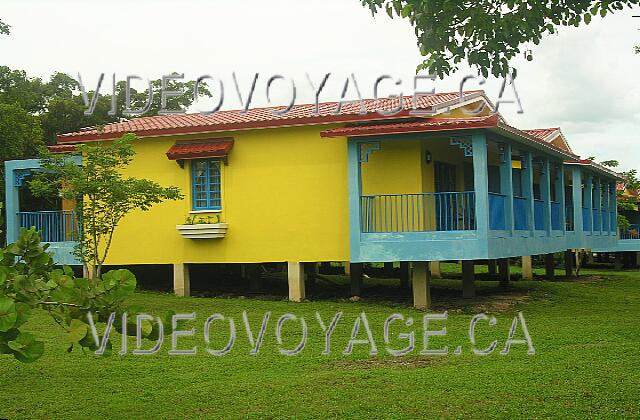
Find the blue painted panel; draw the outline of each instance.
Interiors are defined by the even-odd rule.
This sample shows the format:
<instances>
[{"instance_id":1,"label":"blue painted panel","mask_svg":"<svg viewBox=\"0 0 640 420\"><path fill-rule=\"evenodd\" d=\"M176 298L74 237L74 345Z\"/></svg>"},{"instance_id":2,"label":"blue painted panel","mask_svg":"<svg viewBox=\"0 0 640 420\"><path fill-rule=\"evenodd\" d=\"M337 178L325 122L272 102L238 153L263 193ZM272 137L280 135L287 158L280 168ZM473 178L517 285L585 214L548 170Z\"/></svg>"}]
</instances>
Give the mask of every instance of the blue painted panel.
<instances>
[{"instance_id":1,"label":"blue painted panel","mask_svg":"<svg viewBox=\"0 0 640 420\"><path fill-rule=\"evenodd\" d=\"M526 198L518 197L514 197L514 222L516 230L529 230L527 211L528 201Z\"/></svg>"},{"instance_id":2,"label":"blue painted panel","mask_svg":"<svg viewBox=\"0 0 640 420\"><path fill-rule=\"evenodd\" d=\"M618 240L614 247L602 250L602 252L640 252L640 239L630 239L626 240L622 239Z\"/></svg>"},{"instance_id":3,"label":"blue painted panel","mask_svg":"<svg viewBox=\"0 0 640 420\"><path fill-rule=\"evenodd\" d=\"M556 202L552 202L551 205L551 219L552 229L555 230L562 230L562 208L561 204Z\"/></svg>"},{"instance_id":4,"label":"blue painted panel","mask_svg":"<svg viewBox=\"0 0 640 420\"><path fill-rule=\"evenodd\" d=\"M600 231L601 226L600 225L600 211L596 209L594 209L593 212L593 230L596 231Z\"/></svg>"},{"instance_id":5,"label":"blue painted panel","mask_svg":"<svg viewBox=\"0 0 640 420\"><path fill-rule=\"evenodd\" d=\"M545 230L544 217L544 205L545 205L544 201L535 199L534 202L534 220L535 230Z\"/></svg>"},{"instance_id":6,"label":"blue painted panel","mask_svg":"<svg viewBox=\"0 0 640 420\"><path fill-rule=\"evenodd\" d=\"M489 228L492 230L506 230L505 215L506 201L506 196L499 194L489 193Z\"/></svg>"},{"instance_id":7,"label":"blue painted panel","mask_svg":"<svg viewBox=\"0 0 640 420\"><path fill-rule=\"evenodd\" d=\"M586 231L591 231L591 209L586 208L582 208L583 226L583 231L588 232Z\"/></svg>"}]
</instances>

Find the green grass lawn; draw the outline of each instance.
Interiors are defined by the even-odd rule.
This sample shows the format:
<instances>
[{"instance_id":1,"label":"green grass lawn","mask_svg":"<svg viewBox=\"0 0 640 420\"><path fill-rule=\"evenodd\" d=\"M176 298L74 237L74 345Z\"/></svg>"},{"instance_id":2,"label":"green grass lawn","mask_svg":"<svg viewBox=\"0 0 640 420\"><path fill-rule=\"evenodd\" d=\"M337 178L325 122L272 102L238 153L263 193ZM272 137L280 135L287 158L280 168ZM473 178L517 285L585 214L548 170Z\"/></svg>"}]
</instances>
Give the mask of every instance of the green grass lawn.
<instances>
[{"instance_id":1,"label":"green grass lawn","mask_svg":"<svg viewBox=\"0 0 640 420\"><path fill-rule=\"evenodd\" d=\"M179 348L198 347L196 356L168 356L171 343L167 337L159 353L152 356L117 355L101 358L75 350L68 355L60 329L42 313L35 314L27 328L46 340L46 354L34 364L22 364L4 355L0 360L0 418L149 418L382 417L401 418L426 417L640 417L640 273L584 270L580 280L515 282L507 292L498 290L496 281L477 281L479 297L469 302L459 299L459 281L449 279L433 281L435 311L449 310L446 337L431 338L430 348L449 346L449 356L422 356L417 352L423 346L421 320L424 313L407 307L408 298L390 299L367 298L367 288L360 303L338 298L293 304L280 299L256 298L180 298L159 293L141 292L132 300L150 313L161 314L167 310L197 314L195 339L180 338ZM238 340L230 353L220 358L207 354L202 328L208 315L218 312L235 319ZM296 357L279 355L275 334L276 319L287 312L305 318L310 329L307 347ZM391 345L404 347L396 333L415 330L416 350L410 355L397 358L385 354L383 327L385 319L395 312L417 320L413 328L394 324ZM528 356L524 345L515 345L508 356L499 355L516 312L523 311L537 354ZM378 357L368 356L369 346L357 344L353 355L343 356L356 316L365 311L379 351ZM467 333L471 317L480 310L495 315L499 322L493 328L482 322L477 326L478 346L483 347L498 339L498 350L486 357L473 356ZM255 333L265 311L273 312L260 354L251 357L241 311L246 310ZM338 311L344 312L331 340L332 355L322 355L324 335L314 317L317 310L326 322ZM284 346L294 348L301 336L299 324L291 322L284 325ZM219 323L212 332L212 347L223 347L229 335L225 324ZM368 281L373 293L391 287L389 281ZM451 354L457 346L462 346L462 355ZM114 347L120 346L120 335L114 335ZM135 347L135 339L129 339L129 352ZM447 265L444 270L460 270L455 265ZM441 321L430 328L437 329L444 325Z\"/></svg>"}]
</instances>

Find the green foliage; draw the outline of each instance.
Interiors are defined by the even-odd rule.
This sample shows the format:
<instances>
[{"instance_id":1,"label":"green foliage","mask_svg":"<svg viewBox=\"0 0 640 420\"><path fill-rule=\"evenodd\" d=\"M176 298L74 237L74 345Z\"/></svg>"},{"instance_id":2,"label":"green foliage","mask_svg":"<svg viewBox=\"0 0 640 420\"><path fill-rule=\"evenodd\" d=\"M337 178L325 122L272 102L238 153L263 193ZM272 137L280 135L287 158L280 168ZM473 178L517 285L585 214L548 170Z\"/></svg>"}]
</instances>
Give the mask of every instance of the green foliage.
<instances>
[{"instance_id":1,"label":"green foliage","mask_svg":"<svg viewBox=\"0 0 640 420\"><path fill-rule=\"evenodd\" d=\"M97 126L119 121L123 118L129 118L125 113L126 82L122 81L116 83L116 98L117 104L114 115L110 115L112 98L110 92L111 88L108 82L103 82L93 115L84 115L86 109L77 80L65 73L56 72L46 82L39 78L31 78L23 70L13 70L6 66L0 66L0 103L18 105L28 113L39 118L44 138L46 144L55 144L57 134L77 131L84 127ZM190 106L193 102L195 82L170 81L165 89L175 91L184 91L184 95L167 97L167 108L174 110ZM157 115L161 108L161 94L162 80L152 80L153 100L150 108L144 115L148 116ZM147 92L140 92L131 88L131 105L134 110L143 108L147 100ZM212 96L205 84L200 84L199 95ZM88 91L88 96L92 97L94 91Z\"/></svg>"},{"instance_id":2,"label":"green foliage","mask_svg":"<svg viewBox=\"0 0 640 420\"><path fill-rule=\"evenodd\" d=\"M0 20L0 34L8 35L10 32L10 25L9 25L5 23Z\"/></svg>"},{"instance_id":3,"label":"green foliage","mask_svg":"<svg viewBox=\"0 0 640 420\"><path fill-rule=\"evenodd\" d=\"M0 102L0 162L13 159L17 159L29 156L36 156L39 148L43 145L42 140L42 131L39 124L38 118L29 114L19 104L8 104Z\"/></svg>"},{"instance_id":4,"label":"green foliage","mask_svg":"<svg viewBox=\"0 0 640 420\"><path fill-rule=\"evenodd\" d=\"M199 216L196 214L194 214L186 217L185 223L186 225L205 224L212 224L221 223L220 215L216 214L215 215Z\"/></svg>"},{"instance_id":5,"label":"green foliage","mask_svg":"<svg viewBox=\"0 0 640 420\"><path fill-rule=\"evenodd\" d=\"M171 340L166 330L163 347L154 356L84 357L80 353L67 356L65 338L59 335L46 340L46 352L37 364L26 365L10 360L0 360L0 416L12 419L139 418L372 418L408 419L417 417L486 419L495 418L640 418L638 314L640 310L640 294L638 270L583 269L579 280L563 280L564 269L556 269L556 281L512 281L508 294L499 289L498 281L476 281L477 297L471 300L460 300L460 264L442 263L445 279L432 279L435 312L448 311L448 321L428 323L431 331L446 327L446 336L430 336L429 349L448 347L448 356L422 356L416 353L423 349L422 318L425 313L409 307L410 299L397 292L397 280L371 278L366 281L375 290L387 293L369 293L365 301L352 302L340 297L349 287L349 276L329 276L332 283L319 282L317 292L324 297L309 304L293 304L279 298L262 299L227 296L187 298L153 292L137 292L128 301L156 314L172 308L178 313L197 313L195 322L188 321L185 329L195 328L195 337L179 337L178 348L198 347L196 356L170 356ZM281 356L275 333L277 318L291 312L308 323L310 337L303 353L294 358ZM523 346L515 346L508 356L499 355L515 312L522 310L537 351L535 356L527 356ZM354 320L365 311L380 353L375 359L366 355L367 345L356 345L353 357L341 354L351 336ZM402 348L409 343L397 334L415 332L415 352L400 359L386 355L383 322L394 312L414 319L413 327L394 322L390 326L390 348ZM216 312L235 319L237 339L232 351L223 357L212 357L205 349L222 349L229 339L229 324L216 322L210 328L210 342L205 342L203 329L206 318ZM477 348L483 348L498 339L498 349L491 356L479 357L472 353L468 333L471 317L480 311L496 317L497 323L478 322L476 329ZM252 356L241 316L246 309L255 336L266 311L272 312L259 356ZM29 321L30 332L40 337L51 336L52 324L40 310ZM315 319L318 312L327 326L336 312L343 313L331 337L331 355L323 355L326 334ZM302 337L299 324L283 323L283 343L294 347ZM534 266L535 273L544 279L544 266ZM286 285L286 274L278 273L278 282ZM476 272L487 273L486 265L476 265ZM130 337L128 354L135 348L135 338ZM461 355L453 355L457 345L463 346ZM520 268L512 266L512 276L518 276ZM119 336L114 336L114 349L119 347ZM156 343L144 340L143 349Z\"/></svg>"},{"instance_id":6,"label":"green foliage","mask_svg":"<svg viewBox=\"0 0 640 420\"><path fill-rule=\"evenodd\" d=\"M91 349L96 347L87 318L87 313L91 312L96 321L106 321L112 312L121 313L128 310L124 307L124 300L132 295L136 286L136 277L127 270L117 270L106 273L102 279L91 280L83 278L76 278L70 268L55 269L52 258L47 252L48 245L41 245L39 233L34 228L28 230L23 229L18 240L0 251L0 354L11 354L21 362L33 362L40 358L44 351L44 343L31 334L22 330L22 326L29 320L33 309L40 308L46 310L51 316L66 332L65 336L71 347L75 345Z\"/></svg>"},{"instance_id":7,"label":"green foliage","mask_svg":"<svg viewBox=\"0 0 640 420\"><path fill-rule=\"evenodd\" d=\"M75 155L82 157L82 164L78 165L66 156L51 154L44 149L41 160L43 170L29 184L35 196L61 195L63 199L74 200L80 229L77 255L91 271L91 277L100 277L101 269L110 249L114 232L123 217L136 209L147 211L154 205L166 200L178 200L184 198L177 187L163 187L150 180L123 176L123 171L130 163L135 153L133 142L137 137L132 134L125 134L120 138L110 142L78 145Z\"/></svg>"},{"instance_id":8,"label":"green foliage","mask_svg":"<svg viewBox=\"0 0 640 420\"><path fill-rule=\"evenodd\" d=\"M463 1L437 0L360 0L374 14L384 9L390 17L398 16L409 21L414 28L419 49L425 60L417 67L442 78L456 70L463 59L476 68L484 75L505 76L510 73L510 60L524 51L526 43L538 44L544 35L557 33L558 27L588 25L593 16L605 16L609 13L639 4L640 0L600 0L566 1L547 0L534 2L522 0L485 0ZM532 56L528 51L526 59L531 60Z\"/></svg>"},{"instance_id":9,"label":"green foliage","mask_svg":"<svg viewBox=\"0 0 640 420\"><path fill-rule=\"evenodd\" d=\"M42 146L42 132L38 117L31 115L27 112L17 103L10 104L0 102L0 180L4 180L4 162L8 160L19 159L36 156L38 148ZM0 210L3 206L4 200L4 181L0 182ZM0 222L0 226L4 223Z\"/></svg>"}]
</instances>

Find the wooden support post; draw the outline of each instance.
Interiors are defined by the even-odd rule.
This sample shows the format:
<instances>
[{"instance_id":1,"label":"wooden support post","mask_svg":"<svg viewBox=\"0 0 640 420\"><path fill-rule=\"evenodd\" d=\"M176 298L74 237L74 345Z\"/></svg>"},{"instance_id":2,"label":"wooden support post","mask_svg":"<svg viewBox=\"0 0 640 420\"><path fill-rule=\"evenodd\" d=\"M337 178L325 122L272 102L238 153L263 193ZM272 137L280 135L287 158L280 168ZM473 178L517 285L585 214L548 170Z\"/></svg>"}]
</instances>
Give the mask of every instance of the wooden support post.
<instances>
[{"instance_id":1,"label":"wooden support post","mask_svg":"<svg viewBox=\"0 0 640 420\"><path fill-rule=\"evenodd\" d=\"M407 289L409 288L409 284L411 268L409 262L400 262L400 285L402 289Z\"/></svg>"},{"instance_id":2,"label":"wooden support post","mask_svg":"<svg viewBox=\"0 0 640 420\"><path fill-rule=\"evenodd\" d=\"M475 278L474 267L474 261L462 261L462 280L463 298L473 298L475 295L475 286L474 282Z\"/></svg>"},{"instance_id":3,"label":"wooden support post","mask_svg":"<svg viewBox=\"0 0 640 420\"><path fill-rule=\"evenodd\" d=\"M352 296L360 296L362 292L363 276L363 263L350 263L350 267L351 293Z\"/></svg>"},{"instance_id":4,"label":"wooden support post","mask_svg":"<svg viewBox=\"0 0 640 420\"><path fill-rule=\"evenodd\" d=\"M555 280L555 266L554 255L555 254L551 253L549 254L545 254L545 275L548 280Z\"/></svg>"},{"instance_id":5,"label":"wooden support post","mask_svg":"<svg viewBox=\"0 0 640 420\"><path fill-rule=\"evenodd\" d=\"M499 281L500 287L505 288L509 287L510 277L510 273L509 258L502 258L498 260L499 270Z\"/></svg>"},{"instance_id":6,"label":"wooden support post","mask_svg":"<svg viewBox=\"0 0 640 420\"><path fill-rule=\"evenodd\" d=\"M532 256L522 256L522 279L525 280L533 280L533 279Z\"/></svg>"},{"instance_id":7,"label":"wooden support post","mask_svg":"<svg viewBox=\"0 0 640 420\"><path fill-rule=\"evenodd\" d=\"M394 277L393 268L393 262L385 262L383 266L383 271L385 279L386 278L392 278Z\"/></svg>"},{"instance_id":8,"label":"wooden support post","mask_svg":"<svg viewBox=\"0 0 640 420\"><path fill-rule=\"evenodd\" d=\"M344 274L348 276L350 275L350 273L351 263L347 261L343 263L344 269Z\"/></svg>"},{"instance_id":9,"label":"wooden support post","mask_svg":"<svg viewBox=\"0 0 640 420\"><path fill-rule=\"evenodd\" d=\"M287 265L288 280L289 294L289 300L295 302L299 302L305 299L305 281L304 264L300 262L288 262Z\"/></svg>"},{"instance_id":10,"label":"wooden support post","mask_svg":"<svg viewBox=\"0 0 640 420\"><path fill-rule=\"evenodd\" d=\"M488 273L491 275L496 275L497 273L497 267L496 260L494 259L491 259L487 260L488 269Z\"/></svg>"},{"instance_id":11,"label":"wooden support post","mask_svg":"<svg viewBox=\"0 0 640 420\"><path fill-rule=\"evenodd\" d=\"M574 259L574 255L572 250L565 250L564 255L564 259L565 275L568 279L569 278L573 277L574 273L573 269Z\"/></svg>"},{"instance_id":12,"label":"wooden support post","mask_svg":"<svg viewBox=\"0 0 640 420\"><path fill-rule=\"evenodd\" d=\"M430 273L427 262L414 262L411 276L412 280L413 298L415 308L425 310L429 308L431 304L430 291Z\"/></svg>"},{"instance_id":13,"label":"wooden support post","mask_svg":"<svg viewBox=\"0 0 640 420\"><path fill-rule=\"evenodd\" d=\"M432 278L438 278L438 279L442 278L441 270L441 266L439 261L432 261L429 263L430 273Z\"/></svg>"},{"instance_id":14,"label":"wooden support post","mask_svg":"<svg viewBox=\"0 0 640 420\"><path fill-rule=\"evenodd\" d=\"M180 296L190 296L190 280L189 265L183 263L173 264L173 277L174 291L175 295Z\"/></svg>"}]
</instances>

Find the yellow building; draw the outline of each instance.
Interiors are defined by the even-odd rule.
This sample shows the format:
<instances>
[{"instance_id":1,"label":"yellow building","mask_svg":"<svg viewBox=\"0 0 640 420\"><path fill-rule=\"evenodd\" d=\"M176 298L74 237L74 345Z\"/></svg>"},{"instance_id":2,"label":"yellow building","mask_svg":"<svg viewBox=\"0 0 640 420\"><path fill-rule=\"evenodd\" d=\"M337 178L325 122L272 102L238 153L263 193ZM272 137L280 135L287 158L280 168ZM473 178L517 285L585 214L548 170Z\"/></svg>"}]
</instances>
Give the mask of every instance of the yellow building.
<instances>
[{"instance_id":1,"label":"yellow building","mask_svg":"<svg viewBox=\"0 0 640 420\"><path fill-rule=\"evenodd\" d=\"M158 204L147 212L135 212L126 217L117 229L106 265L173 264L175 291L189 295L189 268L191 264L285 262L289 272L289 296L293 301L305 298L305 265L336 260L351 263L354 293L358 293L362 262L411 262L413 266L414 297L417 307L428 306L428 261L497 259L550 253L573 248L590 248L587 240L615 241L615 174L590 162L581 161L557 134L520 131L507 125L481 91L464 93L447 93L421 97L414 108L412 97L403 98L403 108L393 115L384 115L398 106L397 100L364 100L365 113L359 103L342 105L332 103L297 105L281 116L276 108L197 114L144 117L106 126L102 129L60 135L52 151L65 152L78 143L109 141L129 132L137 134L136 155L127 172L131 176L151 179L165 186L176 185L185 193L185 200ZM18 227L42 224L42 216L21 208L17 198L21 175L38 166L36 161L8 162L7 195L12 216L7 219L9 237L15 237ZM46 238L63 262L67 262L68 238ZM465 295L473 295L473 270L466 269ZM589 199L582 196L585 186L590 186ZM590 202L588 215L581 204Z\"/></svg>"}]
</instances>

